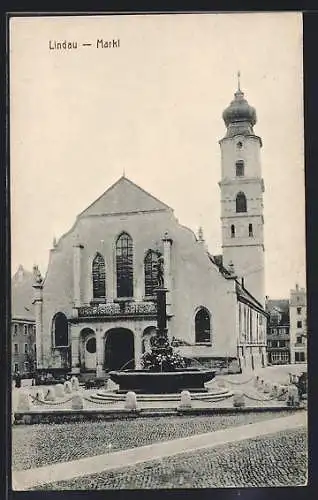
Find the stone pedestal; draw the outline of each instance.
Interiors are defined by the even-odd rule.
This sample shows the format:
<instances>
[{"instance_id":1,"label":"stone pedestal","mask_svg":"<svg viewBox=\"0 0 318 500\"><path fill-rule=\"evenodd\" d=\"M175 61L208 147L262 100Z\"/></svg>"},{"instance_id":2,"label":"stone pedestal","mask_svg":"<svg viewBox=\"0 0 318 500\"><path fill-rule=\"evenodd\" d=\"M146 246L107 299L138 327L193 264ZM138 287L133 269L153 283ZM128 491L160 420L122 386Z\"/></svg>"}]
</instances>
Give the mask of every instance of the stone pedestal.
<instances>
[{"instance_id":1,"label":"stone pedestal","mask_svg":"<svg viewBox=\"0 0 318 500\"><path fill-rule=\"evenodd\" d=\"M245 405L245 401L244 394L240 391L238 391L234 393L233 402L233 406L238 408L246 406Z\"/></svg>"},{"instance_id":2,"label":"stone pedestal","mask_svg":"<svg viewBox=\"0 0 318 500\"><path fill-rule=\"evenodd\" d=\"M83 396L77 393L72 396L72 406L71 406L73 410L79 410L83 409L84 406L83 401Z\"/></svg>"},{"instance_id":3,"label":"stone pedestal","mask_svg":"<svg viewBox=\"0 0 318 500\"><path fill-rule=\"evenodd\" d=\"M193 408L192 407L191 395L189 391L182 391L181 394L181 399L179 407L181 409Z\"/></svg>"},{"instance_id":4,"label":"stone pedestal","mask_svg":"<svg viewBox=\"0 0 318 500\"><path fill-rule=\"evenodd\" d=\"M63 384L57 384L55 387L55 391L56 397L61 398L65 397L64 396L64 388Z\"/></svg>"},{"instance_id":5,"label":"stone pedestal","mask_svg":"<svg viewBox=\"0 0 318 500\"><path fill-rule=\"evenodd\" d=\"M129 392L126 394L125 403L125 409L132 410L136 410L137 408L137 400L135 392Z\"/></svg>"}]
</instances>

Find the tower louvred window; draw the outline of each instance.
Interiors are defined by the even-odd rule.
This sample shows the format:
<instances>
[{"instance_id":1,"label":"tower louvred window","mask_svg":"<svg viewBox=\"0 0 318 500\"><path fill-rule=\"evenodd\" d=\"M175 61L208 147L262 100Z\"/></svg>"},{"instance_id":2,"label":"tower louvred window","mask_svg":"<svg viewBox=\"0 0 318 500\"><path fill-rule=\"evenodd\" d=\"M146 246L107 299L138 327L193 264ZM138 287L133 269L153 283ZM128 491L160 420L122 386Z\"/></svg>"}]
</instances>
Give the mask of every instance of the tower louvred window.
<instances>
[{"instance_id":1,"label":"tower louvred window","mask_svg":"<svg viewBox=\"0 0 318 500\"><path fill-rule=\"evenodd\" d=\"M247 202L245 194L243 192L239 192L236 197L236 212L238 213L247 212Z\"/></svg>"},{"instance_id":2,"label":"tower louvred window","mask_svg":"<svg viewBox=\"0 0 318 500\"><path fill-rule=\"evenodd\" d=\"M244 161L242 160L238 160L235 165L236 167L236 175L237 177L241 177L244 176Z\"/></svg>"}]
</instances>

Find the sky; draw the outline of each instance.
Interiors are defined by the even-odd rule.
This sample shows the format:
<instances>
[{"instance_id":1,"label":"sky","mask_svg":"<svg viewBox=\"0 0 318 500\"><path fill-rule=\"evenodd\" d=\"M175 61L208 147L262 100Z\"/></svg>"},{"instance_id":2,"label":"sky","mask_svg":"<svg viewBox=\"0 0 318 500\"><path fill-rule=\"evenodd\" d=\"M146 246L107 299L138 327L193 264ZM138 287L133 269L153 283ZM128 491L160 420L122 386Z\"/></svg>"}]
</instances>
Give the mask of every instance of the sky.
<instances>
[{"instance_id":1,"label":"sky","mask_svg":"<svg viewBox=\"0 0 318 500\"><path fill-rule=\"evenodd\" d=\"M11 18L10 23L10 141L11 189L11 260L13 274L21 263L28 270L36 263L45 274L53 237L59 238L70 229L78 215L123 174L174 209L178 221L196 231L201 225L211 254L221 253L220 191L218 184L221 173L219 140L226 134L221 112L230 104L237 86L237 70L241 72L241 87L249 103L256 108L258 121L253 131L262 138L262 172L265 184L264 203L265 237L265 293L273 298L286 297L296 282L305 287L305 220L302 53L302 19L300 13L230 13L224 14L201 14ZM53 50L48 47L65 40L78 43L78 48L71 50ZM96 40L120 40L119 48L96 48ZM91 42L90 48L81 44Z\"/></svg>"}]
</instances>

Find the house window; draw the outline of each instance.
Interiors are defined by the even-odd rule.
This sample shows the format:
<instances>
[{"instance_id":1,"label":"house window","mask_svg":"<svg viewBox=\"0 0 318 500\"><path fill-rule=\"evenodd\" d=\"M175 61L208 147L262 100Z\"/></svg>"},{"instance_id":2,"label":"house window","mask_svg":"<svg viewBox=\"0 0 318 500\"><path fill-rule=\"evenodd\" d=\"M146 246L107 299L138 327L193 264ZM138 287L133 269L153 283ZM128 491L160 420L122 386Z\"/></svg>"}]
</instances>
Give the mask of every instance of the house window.
<instances>
[{"instance_id":1,"label":"house window","mask_svg":"<svg viewBox=\"0 0 318 500\"><path fill-rule=\"evenodd\" d=\"M297 328L302 328L302 321L297 321Z\"/></svg>"},{"instance_id":2,"label":"house window","mask_svg":"<svg viewBox=\"0 0 318 500\"><path fill-rule=\"evenodd\" d=\"M16 324L14 324L14 328L13 331L14 335L17 335L18 333L18 325Z\"/></svg>"},{"instance_id":3,"label":"house window","mask_svg":"<svg viewBox=\"0 0 318 500\"><path fill-rule=\"evenodd\" d=\"M239 177L244 176L244 161L242 160L237 160L235 166L236 164L236 176Z\"/></svg>"},{"instance_id":4,"label":"house window","mask_svg":"<svg viewBox=\"0 0 318 500\"><path fill-rule=\"evenodd\" d=\"M211 343L211 332L210 319L210 315L207 309L202 307L197 312L195 318L195 343Z\"/></svg>"},{"instance_id":5,"label":"house window","mask_svg":"<svg viewBox=\"0 0 318 500\"><path fill-rule=\"evenodd\" d=\"M116 245L116 263L117 285L117 297L133 297L133 245L131 237L126 233L122 233L117 240Z\"/></svg>"},{"instance_id":6,"label":"house window","mask_svg":"<svg viewBox=\"0 0 318 500\"><path fill-rule=\"evenodd\" d=\"M155 289L158 285L158 261L159 253L151 250L149 250L146 255L144 261L144 266L145 288L145 296L153 296L155 293Z\"/></svg>"},{"instance_id":7,"label":"house window","mask_svg":"<svg viewBox=\"0 0 318 500\"><path fill-rule=\"evenodd\" d=\"M277 334L277 329L275 328L272 329L272 334L275 335Z\"/></svg>"},{"instance_id":8,"label":"house window","mask_svg":"<svg viewBox=\"0 0 318 500\"><path fill-rule=\"evenodd\" d=\"M24 362L24 372L28 372L29 370L29 362Z\"/></svg>"},{"instance_id":9,"label":"house window","mask_svg":"<svg viewBox=\"0 0 318 500\"><path fill-rule=\"evenodd\" d=\"M55 347L64 347L68 346L68 322L66 317L63 313L59 312L60 313L57 313L53 319L53 327L54 343Z\"/></svg>"},{"instance_id":10,"label":"house window","mask_svg":"<svg viewBox=\"0 0 318 500\"><path fill-rule=\"evenodd\" d=\"M285 341L284 340L280 340L279 342L279 346L281 347L285 347L286 345Z\"/></svg>"},{"instance_id":11,"label":"house window","mask_svg":"<svg viewBox=\"0 0 318 500\"><path fill-rule=\"evenodd\" d=\"M236 212L239 213L247 212L247 202L245 194L243 192L239 192L236 197Z\"/></svg>"},{"instance_id":12,"label":"house window","mask_svg":"<svg viewBox=\"0 0 318 500\"><path fill-rule=\"evenodd\" d=\"M24 325L24 335L27 335L28 331L27 325Z\"/></svg>"},{"instance_id":13,"label":"house window","mask_svg":"<svg viewBox=\"0 0 318 500\"><path fill-rule=\"evenodd\" d=\"M25 343L24 346L24 353L27 354L28 354L28 344Z\"/></svg>"},{"instance_id":14,"label":"house window","mask_svg":"<svg viewBox=\"0 0 318 500\"><path fill-rule=\"evenodd\" d=\"M297 336L296 339L296 343L299 343L297 344L302 343L302 336Z\"/></svg>"},{"instance_id":15,"label":"house window","mask_svg":"<svg viewBox=\"0 0 318 500\"><path fill-rule=\"evenodd\" d=\"M106 294L106 287L105 280L106 276L105 269L105 261L103 257L100 253L97 253L93 261L92 266L93 293L93 298L98 299L105 298Z\"/></svg>"},{"instance_id":16,"label":"house window","mask_svg":"<svg viewBox=\"0 0 318 500\"><path fill-rule=\"evenodd\" d=\"M14 354L18 354L19 352L19 346L16 342L14 345Z\"/></svg>"},{"instance_id":17,"label":"house window","mask_svg":"<svg viewBox=\"0 0 318 500\"><path fill-rule=\"evenodd\" d=\"M235 225L232 224L231 227L231 237L234 238L235 236Z\"/></svg>"},{"instance_id":18,"label":"house window","mask_svg":"<svg viewBox=\"0 0 318 500\"><path fill-rule=\"evenodd\" d=\"M19 371L19 364L18 363L14 363L14 371L15 373Z\"/></svg>"},{"instance_id":19,"label":"house window","mask_svg":"<svg viewBox=\"0 0 318 500\"><path fill-rule=\"evenodd\" d=\"M253 226L250 222L248 229L249 233L249 237L253 237Z\"/></svg>"},{"instance_id":20,"label":"house window","mask_svg":"<svg viewBox=\"0 0 318 500\"><path fill-rule=\"evenodd\" d=\"M301 307L297 307L297 314L300 315L301 313Z\"/></svg>"},{"instance_id":21,"label":"house window","mask_svg":"<svg viewBox=\"0 0 318 500\"><path fill-rule=\"evenodd\" d=\"M295 352L295 362L305 362L305 352Z\"/></svg>"}]
</instances>

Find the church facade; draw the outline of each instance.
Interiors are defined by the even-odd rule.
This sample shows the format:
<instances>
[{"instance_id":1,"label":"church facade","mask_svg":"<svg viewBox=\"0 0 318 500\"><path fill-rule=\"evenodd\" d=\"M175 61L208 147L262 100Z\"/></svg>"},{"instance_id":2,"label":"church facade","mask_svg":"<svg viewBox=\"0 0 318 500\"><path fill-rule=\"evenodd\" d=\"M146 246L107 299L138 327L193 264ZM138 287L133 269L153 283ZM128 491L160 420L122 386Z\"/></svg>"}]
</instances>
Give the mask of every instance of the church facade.
<instances>
[{"instance_id":1,"label":"church facade","mask_svg":"<svg viewBox=\"0 0 318 500\"><path fill-rule=\"evenodd\" d=\"M36 325L37 369L95 374L102 377L111 369L139 368L142 353L149 349L150 339L156 329L156 288L158 280L158 265L162 262L164 286L167 290L167 317L168 335L178 351L192 363L238 371L266 365L266 315L263 305L263 253L262 184L259 157L260 139L254 136L255 111L247 103L239 89L234 100L224 113L227 135L220 141L222 156L222 178L221 183L223 256L213 256L207 251L201 230L197 236L189 229L179 224L171 208L123 176L98 199L79 215L70 231L53 243L45 280L35 268L34 299ZM256 272L249 275L251 265Z\"/></svg>"}]
</instances>

